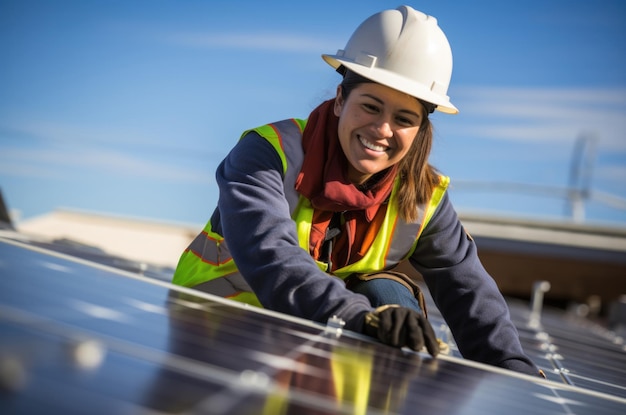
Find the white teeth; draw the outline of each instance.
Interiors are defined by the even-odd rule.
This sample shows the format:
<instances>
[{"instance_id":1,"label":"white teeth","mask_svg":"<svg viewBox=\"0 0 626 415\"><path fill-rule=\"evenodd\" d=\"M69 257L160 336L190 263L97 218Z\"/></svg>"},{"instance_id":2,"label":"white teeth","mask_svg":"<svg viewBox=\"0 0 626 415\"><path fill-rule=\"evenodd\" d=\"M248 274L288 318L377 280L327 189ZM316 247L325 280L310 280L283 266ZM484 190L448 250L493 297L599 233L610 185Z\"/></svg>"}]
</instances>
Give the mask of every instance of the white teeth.
<instances>
[{"instance_id":1,"label":"white teeth","mask_svg":"<svg viewBox=\"0 0 626 415\"><path fill-rule=\"evenodd\" d=\"M383 152L387 149L386 148L382 146L376 145L364 139L363 137L359 136L358 138L359 140L365 147L374 151Z\"/></svg>"}]
</instances>

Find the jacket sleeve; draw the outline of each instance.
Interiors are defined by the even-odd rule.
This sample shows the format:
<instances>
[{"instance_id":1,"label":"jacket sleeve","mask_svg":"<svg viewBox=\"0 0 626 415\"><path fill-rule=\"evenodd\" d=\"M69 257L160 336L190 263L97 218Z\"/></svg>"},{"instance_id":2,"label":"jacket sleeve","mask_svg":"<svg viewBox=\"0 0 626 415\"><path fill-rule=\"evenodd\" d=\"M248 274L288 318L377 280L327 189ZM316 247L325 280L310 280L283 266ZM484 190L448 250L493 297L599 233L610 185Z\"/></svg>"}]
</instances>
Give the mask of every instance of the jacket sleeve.
<instances>
[{"instance_id":1,"label":"jacket sleeve","mask_svg":"<svg viewBox=\"0 0 626 415\"><path fill-rule=\"evenodd\" d=\"M475 243L464 229L446 193L435 213L421 235L414 253L410 259L411 264L422 274L436 305L450 328L461 353L465 358L537 376L539 371L522 350L517 330L510 319L508 307L494 280L484 268L479 259Z\"/></svg>"},{"instance_id":2,"label":"jacket sleeve","mask_svg":"<svg viewBox=\"0 0 626 415\"><path fill-rule=\"evenodd\" d=\"M291 217L284 191L281 160L273 147L264 139L254 132L242 138L216 170L216 178L220 193L218 202L219 226L235 262L242 274L265 308L324 323L335 314L346 322L346 329L361 331L364 314L372 309L366 297L349 291L342 280L322 272L308 253L299 246L295 223Z\"/></svg>"}]
</instances>

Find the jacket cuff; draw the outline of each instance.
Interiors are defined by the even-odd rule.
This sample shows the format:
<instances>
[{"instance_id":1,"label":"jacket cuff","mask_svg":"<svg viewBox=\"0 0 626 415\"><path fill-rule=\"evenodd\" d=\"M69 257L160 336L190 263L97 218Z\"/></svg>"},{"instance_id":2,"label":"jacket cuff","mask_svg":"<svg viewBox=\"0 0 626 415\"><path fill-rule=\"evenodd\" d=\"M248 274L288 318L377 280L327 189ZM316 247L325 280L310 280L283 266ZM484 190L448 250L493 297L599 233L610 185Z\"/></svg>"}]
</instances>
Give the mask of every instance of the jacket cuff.
<instances>
[{"instance_id":1,"label":"jacket cuff","mask_svg":"<svg viewBox=\"0 0 626 415\"><path fill-rule=\"evenodd\" d=\"M538 377L545 378L545 375L535 365L528 361L516 359L510 359L503 362L499 366L506 369Z\"/></svg>"}]
</instances>

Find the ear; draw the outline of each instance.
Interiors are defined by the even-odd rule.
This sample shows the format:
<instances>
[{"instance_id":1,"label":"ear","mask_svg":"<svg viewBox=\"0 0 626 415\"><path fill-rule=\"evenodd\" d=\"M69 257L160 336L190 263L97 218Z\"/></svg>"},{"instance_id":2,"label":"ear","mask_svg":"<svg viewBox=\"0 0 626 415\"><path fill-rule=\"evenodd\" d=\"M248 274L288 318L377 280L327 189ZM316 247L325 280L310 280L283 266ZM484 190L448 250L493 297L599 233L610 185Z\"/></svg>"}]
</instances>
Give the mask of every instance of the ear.
<instances>
[{"instance_id":1,"label":"ear","mask_svg":"<svg viewBox=\"0 0 626 415\"><path fill-rule=\"evenodd\" d=\"M343 106L344 102L344 98L343 98L341 85L338 85L337 89L335 102L334 105L334 112L335 116L339 117L341 113Z\"/></svg>"}]
</instances>

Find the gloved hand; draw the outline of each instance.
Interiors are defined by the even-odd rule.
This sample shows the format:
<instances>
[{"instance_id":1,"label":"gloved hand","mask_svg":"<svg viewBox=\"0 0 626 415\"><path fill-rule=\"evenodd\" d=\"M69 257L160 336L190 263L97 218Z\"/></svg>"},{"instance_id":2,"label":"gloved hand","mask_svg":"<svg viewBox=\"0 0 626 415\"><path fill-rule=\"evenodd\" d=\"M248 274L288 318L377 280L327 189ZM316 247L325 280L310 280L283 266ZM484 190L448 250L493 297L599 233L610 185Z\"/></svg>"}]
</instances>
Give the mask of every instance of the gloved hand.
<instances>
[{"instance_id":1,"label":"gloved hand","mask_svg":"<svg viewBox=\"0 0 626 415\"><path fill-rule=\"evenodd\" d=\"M364 333L372 337L379 339L383 343L397 347L401 347L406 346L416 351L421 350L425 345L429 354L436 357L439 352L439 345L434 330L426 318L415 310L397 305L383 305L370 312L365 315L364 328Z\"/></svg>"}]
</instances>

